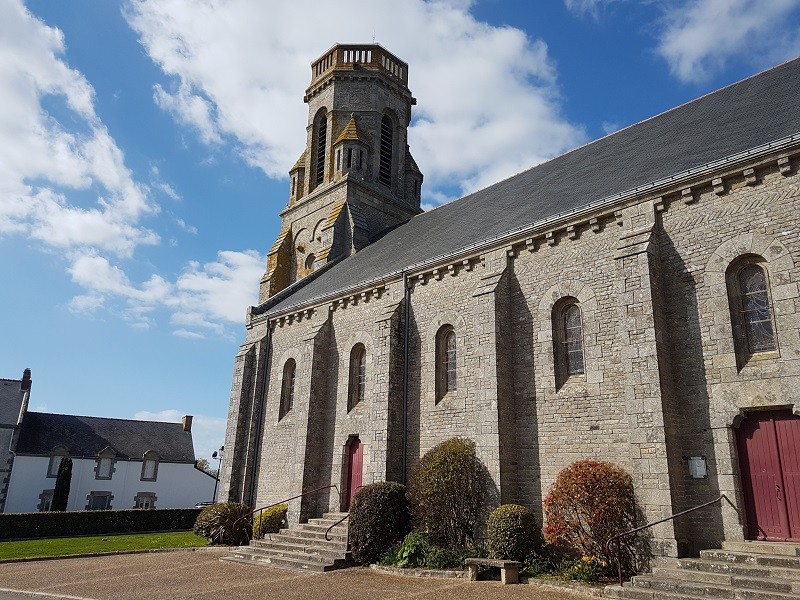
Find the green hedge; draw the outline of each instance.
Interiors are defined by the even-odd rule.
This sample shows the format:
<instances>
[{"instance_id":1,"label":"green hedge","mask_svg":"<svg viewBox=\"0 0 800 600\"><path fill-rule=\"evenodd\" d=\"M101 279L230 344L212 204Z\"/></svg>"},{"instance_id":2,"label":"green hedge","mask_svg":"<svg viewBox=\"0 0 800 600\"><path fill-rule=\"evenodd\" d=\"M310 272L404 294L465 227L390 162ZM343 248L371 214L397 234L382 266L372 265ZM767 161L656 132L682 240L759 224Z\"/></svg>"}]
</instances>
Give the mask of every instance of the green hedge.
<instances>
[{"instance_id":1,"label":"green hedge","mask_svg":"<svg viewBox=\"0 0 800 600\"><path fill-rule=\"evenodd\" d=\"M197 508L175 509L88 511L25 513L0 513L0 540L51 537L62 537L101 534L180 530L191 530L201 509Z\"/></svg>"}]
</instances>

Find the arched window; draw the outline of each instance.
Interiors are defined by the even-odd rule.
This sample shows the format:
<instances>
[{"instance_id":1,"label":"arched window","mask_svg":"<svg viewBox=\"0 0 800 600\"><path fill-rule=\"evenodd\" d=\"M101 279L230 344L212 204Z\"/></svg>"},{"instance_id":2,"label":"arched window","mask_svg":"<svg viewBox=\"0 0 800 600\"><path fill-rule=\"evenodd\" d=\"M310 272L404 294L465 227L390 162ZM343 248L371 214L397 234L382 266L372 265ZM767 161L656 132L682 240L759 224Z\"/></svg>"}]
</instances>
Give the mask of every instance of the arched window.
<instances>
[{"instance_id":1,"label":"arched window","mask_svg":"<svg viewBox=\"0 0 800 600\"><path fill-rule=\"evenodd\" d=\"M69 455L67 449L62 446L57 446L51 451L49 460L47 478L53 478L57 477L59 468L62 460Z\"/></svg>"},{"instance_id":2,"label":"arched window","mask_svg":"<svg viewBox=\"0 0 800 600\"><path fill-rule=\"evenodd\" d=\"M348 412L353 409L356 405L364 400L365 394L366 370L366 350L364 344L358 343L353 348L350 355L349 380L348 403Z\"/></svg>"},{"instance_id":3,"label":"arched window","mask_svg":"<svg viewBox=\"0 0 800 600\"><path fill-rule=\"evenodd\" d=\"M295 360L290 358L284 365L281 392L279 416L279 420L283 418L291 409L293 404L295 381L296 365Z\"/></svg>"},{"instance_id":4,"label":"arched window","mask_svg":"<svg viewBox=\"0 0 800 600\"><path fill-rule=\"evenodd\" d=\"M379 163L379 182L390 187L392 182L393 146L393 124L391 119L387 114L382 118L381 127L380 148Z\"/></svg>"},{"instance_id":5,"label":"arched window","mask_svg":"<svg viewBox=\"0 0 800 600\"><path fill-rule=\"evenodd\" d=\"M582 318L580 306L577 300L573 298L564 298L554 305L552 320L553 326L554 354L557 385L560 387L570 376L585 374L585 368L583 346Z\"/></svg>"},{"instance_id":6,"label":"arched window","mask_svg":"<svg viewBox=\"0 0 800 600\"><path fill-rule=\"evenodd\" d=\"M325 171L325 164L327 141L327 119L324 109L318 115L315 123L316 147L314 182L314 185L317 186L323 183Z\"/></svg>"},{"instance_id":7,"label":"arched window","mask_svg":"<svg viewBox=\"0 0 800 600\"><path fill-rule=\"evenodd\" d=\"M770 297L767 272L760 256L750 255L734 261L728 269L727 278L729 301L735 346L740 369L749 357L755 354L777 350L777 339L773 319L773 314Z\"/></svg>"},{"instance_id":8,"label":"arched window","mask_svg":"<svg viewBox=\"0 0 800 600\"><path fill-rule=\"evenodd\" d=\"M159 461L160 457L157 452L151 450L144 453L140 481L156 481Z\"/></svg>"},{"instance_id":9,"label":"arched window","mask_svg":"<svg viewBox=\"0 0 800 600\"><path fill-rule=\"evenodd\" d=\"M456 343L456 336L452 325L444 325L438 330L436 338L436 354L435 358L436 366L436 401L437 403L449 393L456 391L457 387L456 358L457 354Z\"/></svg>"},{"instance_id":10,"label":"arched window","mask_svg":"<svg viewBox=\"0 0 800 600\"><path fill-rule=\"evenodd\" d=\"M116 453L109 446L99 452L96 461L95 470L95 479L100 480L111 480L115 471Z\"/></svg>"},{"instance_id":11,"label":"arched window","mask_svg":"<svg viewBox=\"0 0 800 600\"><path fill-rule=\"evenodd\" d=\"M310 272L314 270L314 264L316 260L316 257L314 253L310 253L307 257L305 261L305 269Z\"/></svg>"}]
</instances>

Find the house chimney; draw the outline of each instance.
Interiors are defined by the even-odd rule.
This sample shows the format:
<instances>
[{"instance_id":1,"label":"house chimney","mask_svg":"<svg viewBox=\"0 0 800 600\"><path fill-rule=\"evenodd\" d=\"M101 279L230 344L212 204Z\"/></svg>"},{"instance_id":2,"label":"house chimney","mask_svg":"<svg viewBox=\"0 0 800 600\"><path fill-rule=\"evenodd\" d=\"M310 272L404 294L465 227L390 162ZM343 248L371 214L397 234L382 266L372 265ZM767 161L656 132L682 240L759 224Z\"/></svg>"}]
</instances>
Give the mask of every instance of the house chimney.
<instances>
[{"instance_id":1,"label":"house chimney","mask_svg":"<svg viewBox=\"0 0 800 600\"><path fill-rule=\"evenodd\" d=\"M23 376L21 381L20 390L22 392L30 390L32 381L31 380L31 370L28 368L26 368L23 373Z\"/></svg>"},{"instance_id":2,"label":"house chimney","mask_svg":"<svg viewBox=\"0 0 800 600\"><path fill-rule=\"evenodd\" d=\"M191 432L191 429L193 417L194 416L188 415L182 417L182 421L183 431L187 432Z\"/></svg>"}]
</instances>

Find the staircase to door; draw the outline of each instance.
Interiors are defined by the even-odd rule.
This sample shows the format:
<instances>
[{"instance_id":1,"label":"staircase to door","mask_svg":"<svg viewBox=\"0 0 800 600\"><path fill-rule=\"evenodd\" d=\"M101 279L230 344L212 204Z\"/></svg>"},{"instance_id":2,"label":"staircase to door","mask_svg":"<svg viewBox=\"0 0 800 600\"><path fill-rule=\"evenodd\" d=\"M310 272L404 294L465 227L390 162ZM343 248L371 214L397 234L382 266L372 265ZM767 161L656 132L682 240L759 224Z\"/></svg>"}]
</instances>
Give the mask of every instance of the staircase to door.
<instances>
[{"instance_id":1,"label":"staircase to door","mask_svg":"<svg viewBox=\"0 0 800 600\"><path fill-rule=\"evenodd\" d=\"M662 558L657 560L651 574L634 576L630 582L604 588L603 597L610 598L640 600L699 600L722 599L749 600L798 600L800 596L800 544L749 541L739 542L723 542L723 549L700 551L700 558Z\"/></svg>"},{"instance_id":2,"label":"staircase to door","mask_svg":"<svg viewBox=\"0 0 800 600\"><path fill-rule=\"evenodd\" d=\"M348 549L348 523L347 519L337 525L348 513L324 513L323 518L310 519L308 523L295 525L276 534L267 534L263 539L251 541L249 546L242 546L233 550L231 554L221 560L307 572L324 572L353 565L352 557ZM335 525L328 536L330 540L326 540L326 530Z\"/></svg>"}]
</instances>

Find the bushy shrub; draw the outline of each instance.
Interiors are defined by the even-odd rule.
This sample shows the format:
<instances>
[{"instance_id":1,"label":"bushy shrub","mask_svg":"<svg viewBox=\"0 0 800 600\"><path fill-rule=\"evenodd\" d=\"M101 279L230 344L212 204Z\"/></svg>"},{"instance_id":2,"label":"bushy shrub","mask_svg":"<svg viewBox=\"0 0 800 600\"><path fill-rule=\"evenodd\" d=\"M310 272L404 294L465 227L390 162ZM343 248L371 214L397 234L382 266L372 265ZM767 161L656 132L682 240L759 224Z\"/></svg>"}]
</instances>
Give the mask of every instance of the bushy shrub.
<instances>
[{"instance_id":1,"label":"bushy shrub","mask_svg":"<svg viewBox=\"0 0 800 600\"><path fill-rule=\"evenodd\" d=\"M522 561L530 554L534 547L537 531L535 518L532 512L524 506L513 504L506 504L497 508L490 514L487 524L487 544L490 555L495 558Z\"/></svg>"},{"instance_id":2,"label":"bushy shrub","mask_svg":"<svg viewBox=\"0 0 800 600\"><path fill-rule=\"evenodd\" d=\"M405 568L424 568L437 569L462 568L465 555L463 551L447 549L436 546L425 536L417 532L410 532L401 543L396 543L383 554L380 560L380 564Z\"/></svg>"},{"instance_id":3,"label":"bushy shrub","mask_svg":"<svg viewBox=\"0 0 800 600\"><path fill-rule=\"evenodd\" d=\"M622 468L607 462L594 460L582 460L574 463L560 472L544 503L544 510L546 522L545 535L547 540L576 557L597 557L610 563L611 557L605 554L604 545L608 539L634 527L635 513L635 502L632 480L629 474ZM623 539L623 560L629 564L633 553L633 537Z\"/></svg>"},{"instance_id":4,"label":"bushy shrub","mask_svg":"<svg viewBox=\"0 0 800 600\"><path fill-rule=\"evenodd\" d=\"M80 535L183 530L188 531L192 529L200 510L196 508L183 508L185 509L119 510L19 513L0 513L0 540L48 537L69 537Z\"/></svg>"},{"instance_id":5,"label":"bushy shrub","mask_svg":"<svg viewBox=\"0 0 800 600\"><path fill-rule=\"evenodd\" d=\"M195 534L208 538L211 544L241 545L248 542L253 520L247 517L251 511L248 506L235 502L215 503L203 509L198 516L193 529Z\"/></svg>"},{"instance_id":6,"label":"bushy shrub","mask_svg":"<svg viewBox=\"0 0 800 600\"><path fill-rule=\"evenodd\" d=\"M403 538L410 528L410 520L405 486L392 482L380 482L364 486L356 493L350 508L348 531L353 557L357 561L364 564L375 562L393 543Z\"/></svg>"},{"instance_id":7,"label":"bushy shrub","mask_svg":"<svg viewBox=\"0 0 800 600\"><path fill-rule=\"evenodd\" d=\"M288 509L288 504L280 504L269 508L254 517L252 527L253 535L253 539L261 539L265 534L274 533L278 533L282 527L286 524L286 517Z\"/></svg>"},{"instance_id":8,"label":"bushy shrub","mask_svg":"<svg viewBox=\"0 0 800 600\"><path fill-rule=\"evenodd\" d=\"M488 503L491 480L485 466L475 454L475 442L462 438L452 438L436 446L421 458L410 480L409 496L415 529L427 534L436 545L453 549L464 548L473 540L476 527L482 522Z\"/></svg>"}]
</instances>

